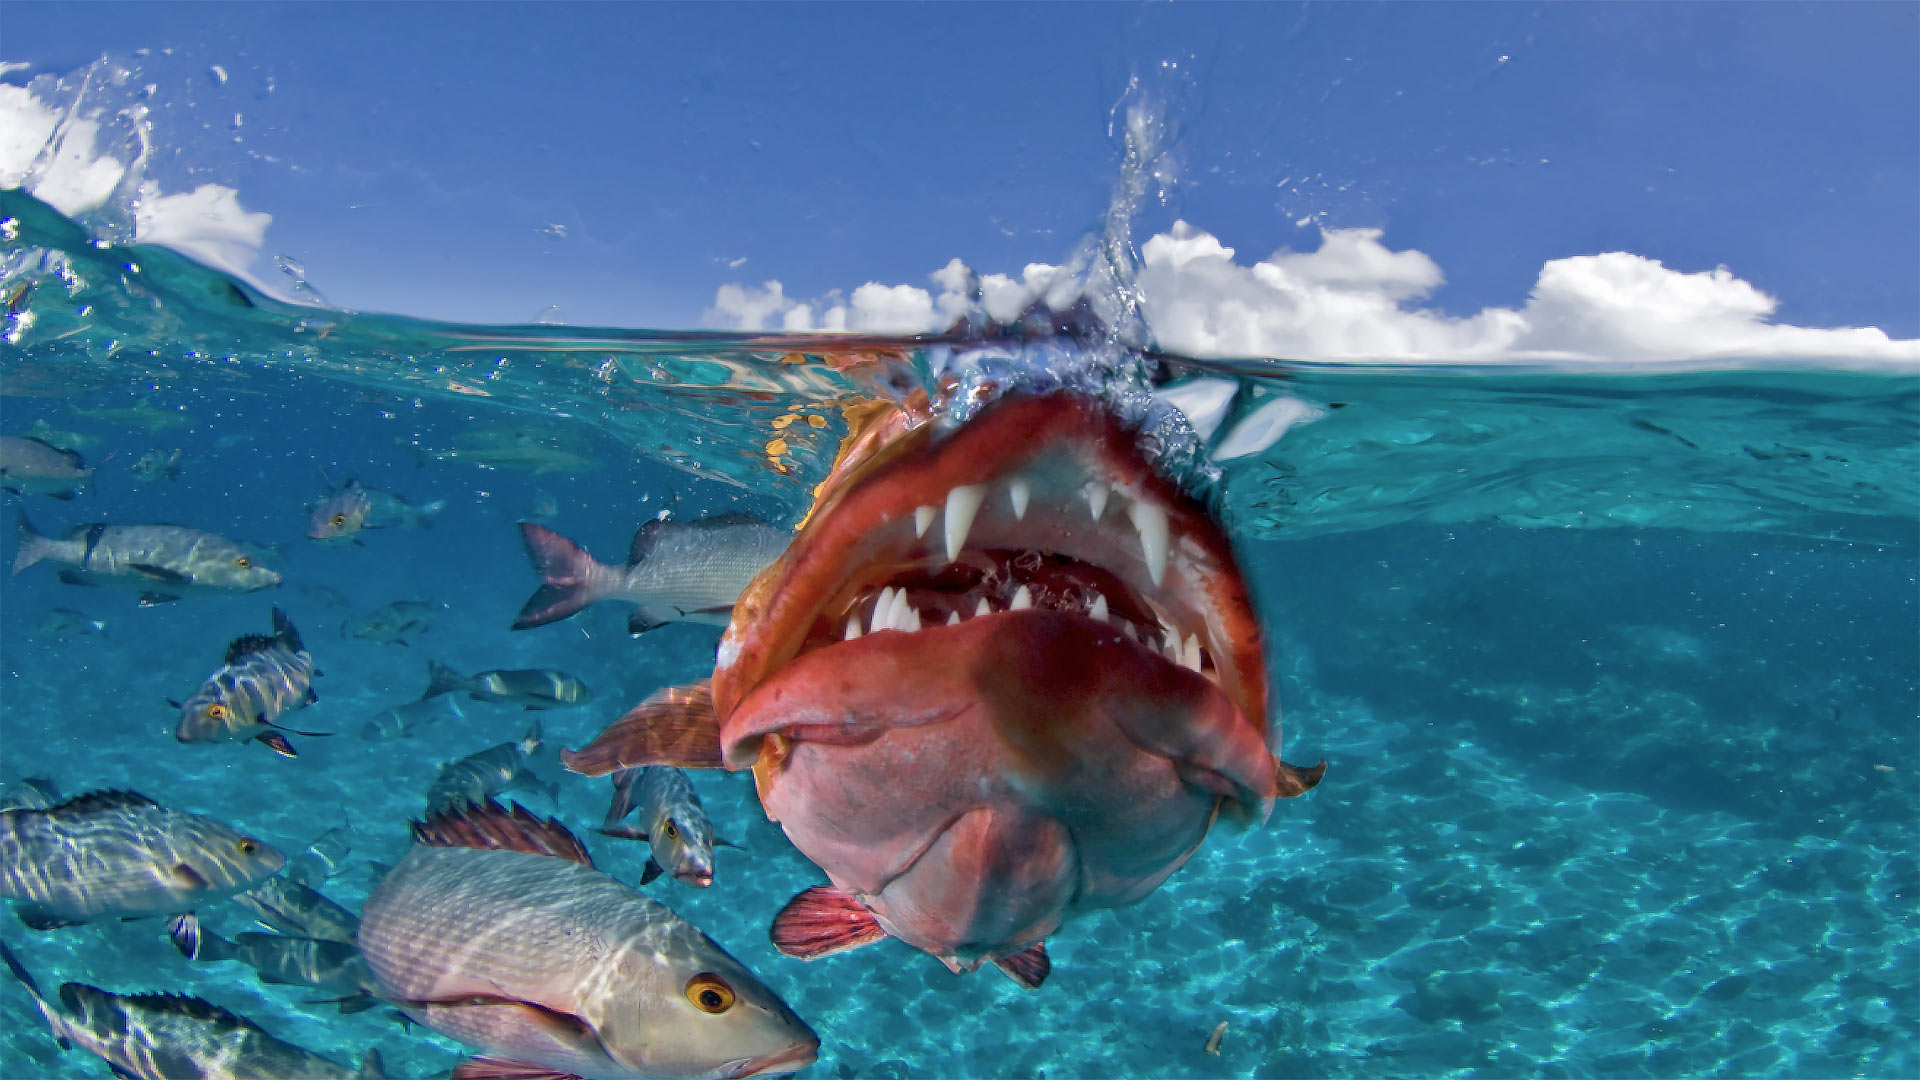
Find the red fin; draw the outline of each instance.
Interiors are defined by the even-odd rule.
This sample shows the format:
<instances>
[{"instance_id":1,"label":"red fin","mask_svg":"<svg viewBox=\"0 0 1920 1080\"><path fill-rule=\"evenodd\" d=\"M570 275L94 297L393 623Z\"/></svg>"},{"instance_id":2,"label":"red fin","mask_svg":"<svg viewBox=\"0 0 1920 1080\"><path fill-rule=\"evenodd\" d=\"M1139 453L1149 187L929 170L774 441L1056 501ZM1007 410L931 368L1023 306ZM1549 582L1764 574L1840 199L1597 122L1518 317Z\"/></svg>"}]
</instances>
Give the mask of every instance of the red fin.
<instances>
[{"instance_id":1,"label":"red fin","mask_svg":"<svg viewBox=\"0 0 1920 1080\"><path fill-rule=\"evenodd\" d=\"M1295 797L1314 787L1321 781L1326 769L1326 762L1323 758L1315 766L1302 768L1282 761L1276 756L1276 795L1282 798Z\"/></svg>"},{"instance_id":2,"label":"red fin","mask_svg":"<svg viewBox=\"0 0 1920 1080\"><path fill-rule=\"evenodd\" d=\"M828 885L809 887L797 895L776 915L770 931L773 943L783 955L804 960L814 959L866 945L888 936L868 909L852 897Z\"/></svg>"},{"instance_id":3,"label":"red fin","mask_svg":"<svg viewBox=\"0 0 1920 1080\"><path fill-rule=\"evenodd\" d=\"M1026 989L1038 989L1050 974L1051 966L1044 940L1013 956L994 960L997 967Z\"/></svg>"},{"instance_id":4,"label":"red fin","mask_svg":"<svg viewBox=\"0 0 1920 1080\"><path fill-rule=\"evenodd\" d=\"M592 859L580 841L558 822L540 819L516 803L505 808L490 799L480 803L451 808L412 826L413 842L425 845L518 851L567 859L592 867Z\"/></svg>"},{"instance_id":5,"label":"red fin","mask_svg":"<svg viewBox=\"0 0 1920 1080\"><path fill-rule=\"evenodd\" d=\"M483 1057L463 1061L456 1066L450 1075L449 1080L581 1080L573 1074L559 1073L539 1065Z\"/></svg>"},{"instance_id":6,"label":"red fin","mask_svg":"<svg viewBox=\"0 0 1920 1080\"><path fill-rule=\"evenodd\" d=\"M668 688L655 693L608 726L585 748L561 751L561 760L570 771L598 777L622 768L653 764L670 765L682 768L720 768L722 764L718 719L714 709L711 682L703 681L684 686Z\"/></svg>"},{"instance_id":7,"label":"red fin","mask_svg":"<svg viewBox=\"0 0 1920 1080\"><path fill-rule=\"evenodd\" d=\"M297 753L285 735L276 730L268 730L255 738L279 755L289 757L297 757Z\"/></svg>"}]
</instances>

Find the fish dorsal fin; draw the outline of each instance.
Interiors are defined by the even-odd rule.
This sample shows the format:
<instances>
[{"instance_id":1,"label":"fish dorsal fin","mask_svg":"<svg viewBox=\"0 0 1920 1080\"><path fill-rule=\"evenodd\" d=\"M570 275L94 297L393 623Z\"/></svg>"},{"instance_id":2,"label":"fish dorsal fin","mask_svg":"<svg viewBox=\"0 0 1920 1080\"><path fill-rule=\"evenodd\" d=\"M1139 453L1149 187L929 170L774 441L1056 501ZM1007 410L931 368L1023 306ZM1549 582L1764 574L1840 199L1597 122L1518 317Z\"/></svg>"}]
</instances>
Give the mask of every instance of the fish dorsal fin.
<instances>
[{"instance_id":1,"label":"fish dorsal fin","mask_svg":"<svg viewBox=\"0 0 1920 1080\"><path fill-rule=\"evenodd\" d=\"M770 524L764 517L748 511L732 510L702 518L696 521L687 523L690 527L701 528L718 528L748 525L757 525L766 526Z\"/></svg>"},{"instance_id":2,"label":"fish dorsal fin","mask_svg":"<svg viewBox=\"0 0 1920 1080\"><path fill-rule=\"evenodd\" d=\"M279 643L275 637L264 635L246 635L235 639L229 644L225 656L224 663L228 665L234 664L247 655L257 652L262 652L272 648Z\"/></svg>"},{"instance_id":3,"label":"fish dorsal fin","mask_svg":"<svg viewBox=\"0 0 1920 1080\"><path fill-rule=\"evenodd\" d=\"M127 1006L143 1011L169 1014L196 1021L240 1028L258 1029L253 1022L202 998L172 993L153 992L149 993L111 995ZM100 994L110 993L86 984L68 983L60 987L59 996L70 1011L79 1012L78 1000L81 993L89 991Z\"/></svg>"},{"instance_id":4,"label":"fish dorsal fin","mask_svg":"<svg viewBox=\"0 0 1920 1080\"><path fill-rule=\"evenodd\" d=\"M431 846L508 850L567 859L592 868L594 864L585 847L559 822L539 818L516 803L509 803L505 809L490 798L483 802L448 809L412 826L414 843Z\"/></svg>"},{"instance_id":5,"label":"fish dorsal fin","mask_svg":"<svg viewBox=\"0 0 1920 1080\"><path fill-rule=\"evenodd\" d=\"M50 814L65 813L88 813L114 809L141 807L158 807L158 803L145 796L128 790L104 790L83 793L45 811Z\"/></svg>"},{"instance_id":6,"label":"fish dorsal fin","mask_svg":"<svg viewBox=\"0 0 1920 1080\"><path fill-rule=\"evenodd\" d=\"M635 533L630 544L627 563L631 566L639 564L649 555L661 532L668 525L668 521L655 518L644 522Z\"/></svg>"}]
</instances>

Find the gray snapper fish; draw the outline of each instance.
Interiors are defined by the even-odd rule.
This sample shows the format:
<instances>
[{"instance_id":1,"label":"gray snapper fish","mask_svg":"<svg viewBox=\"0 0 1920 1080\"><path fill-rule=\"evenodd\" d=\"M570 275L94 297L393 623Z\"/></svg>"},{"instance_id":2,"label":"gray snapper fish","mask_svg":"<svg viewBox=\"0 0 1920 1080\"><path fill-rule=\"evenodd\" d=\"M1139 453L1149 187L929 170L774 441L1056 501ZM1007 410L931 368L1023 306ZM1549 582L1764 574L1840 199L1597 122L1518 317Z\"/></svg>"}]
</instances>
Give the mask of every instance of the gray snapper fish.
<instances>
[{"instance_id":1,"label":"gray snapper fish","mask_svg":"<svg viewBox=\"0 0 1920 1080\"><path fill-rule=\"evenodd\" d=\"M527 758L542 745L541 725L537 719L521 740L499 744L443 766L426 795L427 814L432 815L463 806L482 803L493 796L515 790L544 791L557 806L558 782L544 782L527 767Z\"/></svg>"},{"instance_id":2,"label":"gray snapper fish","mask_svg":"<svg viewBox=\"0 0 1920 1080\"><path fill-rule=\"evenodd\" d=\"M198 929L192 910L255 887L285 866L285 856L271 845L211 818L164 808L145 796L127 791L102 791L83 794L51 808L0 810L0 897L15 900L18 918L31 929L46 930L106 918L171 916L175 930L190 935Z\"/></svg>"},{"instance_id":3,"label":"gray snapper fish","mask_svg":"<svg viewBox=\"0 0 1920 1080\"><path fill-rule=\"evenodd\" d=\"M160 480L177 481L181 471L182 449L177 448L170 451L152 450L140 457L129 470L137 481L143 484L150 484Z\"/></svg>"},{"instance_id":4,"label":"gray snapper fish","mask_svg":"<svg viewBox=\"0 0 1920 1080\"><path fill-rule=\"evenodd\" d=\"M445 499L416 505L391 494L366 487L351 477L310 509L307 536L315 540L345 540L364 530L385 528L416 529L430 527L434 519L445 507Z\"/></svg>"},{"instance_id":5,"label":"gray snapper fish","mask_svg":"<svg viewBox=\"0 0 1920 1080\"><path fill-rule=\"evenodd\" d=\"M15 955L0 944L0 958L29 993L62 1049L76 1046L106 1061L116 1076L130 1080L380 1080L386 1076L378 1052L369 1050L356 1069L278 1039L251 1021L200 998L171 994L118 994L77 982L64 983L57 992L58 1003L48 1000Z\"/></svg>"},{"instance_id":6,"label":"gray snapper fish","mask_svg":"<svg viewBox=\"0 0 1920 1080\"><path fill-rule=\"evenodd\" d=\"M0 785L0 810L21 809L47 809L63 801L53 780L43 778L27 777Z\"/></svg>"},{"instance_id":7,"label":"gray snapper fish","mask_svg":"<svg viewBox=\"0 0 1920 1080\"><path fill-rule=\"evenodd\" d=\"M106 637L107 622L68 608L54 608L46 612L35 621L29 632L34 637L47 640L57 640L91 636Z\"/></svg>"},{"instance_id":8,"label":"gray snapper fish","mask_svg":"<svg viewBox=\"0 0 1920 1080\"><path fill-rule=\"evenodd\" d=\"M17 494L39 494L62 500L72 500L81 487L89 483L94 470L85 466L83 458L77 451L60 448L38 438L0 435L0 488Z\"/></svg>"},{"instance_id":9,"label":"gray snapper fish","mask_svg":"<svg viewBox=\"0 0 1920 1080\"><path fill-rule=\"evenodd\" d=\"M311 887L288 880L284 875L277 875L234 897L234 902L247 909L259 923L285 935L353 943L358 925L358 916Z\"/></svg>"},{"instance_id":10,"label":"gray snapper fish","mask_svg":"<svg viewBox=\"0 0 1920 1080\"><path fill-rule=\"evenodd\" d=\"M223 667L208 677L199 689L183 703L168 701L182 713L175 737L182 743L258 740L285 757L297 756L284 733L317 736L331 734L286 728L274 722L281 716L319 700L310 683L318 671L286 614L277 607L272 610L274 636L250 635L235 639L228 647Z\"/></svg>"},{"instance_id":11,"label":"gray snapper fish","mask_svg":"<svg viewBox=\"0 0 1920 1080\"><path fill-rule=\"evenodd\" d=\"M692 784L680 769L657 765L619 770L612 774L615 791L600 832L606 835L649 842L651 853L642 877L643 885L668 870L680 882L703 889L711 886L714 875L713 849L716 843L712 825ZM623 820L637 809L639 826L623 825Z\"/></svg>"},{"instance_id":12,"label":"gray snapper fish","mask_svg":"<svg viewBox=\"0 0 1920 1080\"><path fill-rule=\"evenodd\" d=\"M677 620L725 626L737 598L758 573L780 556L793 540L793 533L742 513L728 513L693 521L649 520L634 534L625 566L599 564L586 550L555 531L527 521L520 524L529 559L545 582L527 601L511 627L516 630L558 622L601 600L621 600L637 606L628 621L629 632L636 635Z\"/></svg>"},{"instance_id":13,"label":"gray snapper fish","mask_svg":"<svg viewBox=\"0 0 1920 1080\"><path fill-rule=\"evenodd\" d=\"M428 661L429 685L420 700L424 701L439 695L464 692L472 699L485 702L517 704L528 710L544 710L582 705L592 699L592 692L581 680L567 673L546 669L497 669L480 672L470 677L461 675L437 661Z\"/></svg>"},{"instance_id":14,"label":"gray snapper fish","mask_svg":"<svg viewBox=\"0 0 1920 1080\"><path fill-rule=\"evenodd\" d=\"M442 606L421 600L405 599L389 603L359 618L344 621L341 626L342 636L378 643L408 646L407 638L417 636L430 628Z\"/></svg>"},{"instance_id":15,"label":"gray snapper fish","mask_svg":"<svg viewBox=\"0 0 1920 1080\"><path fill-rule=\"evenodd\" d=\"M418 727L449 718L464 719L465 715L458 698L450 696L438 696L406 703L383 710L366 721L361 729L361 738L372 741L406 737Z\"/></svg>"},{"instance_id":16,"label":"gray snapper fish","mask_svg":"<svg viewBox=\"0 0 1920 1080\"><path fill-rule=\"evenodd\" d=\"M204 930L191 959L202 962L237 961L253 969L260 982L272 985L300 985L336 994L325 1002L337 1005L344 1014L376 1006L378 987L355 942L248 931L228 939Z\"/></svg>"},{"instance_id":17,"label":"gray snapper fish","mask_svg":"<svg viewBox=\"0 0 1920 1080\"><path fill-rule=\"evenodd\" d=\"M97 523L77 526L61 539L38 534L22 511L16 510L20 544L12 570L16 574L42 560L65 564L58 577L67 584L111 586L139 590L142 606L178 600L181 596L255 591L279 585L281 575L257 563L253 555L231 540L199 530L171 525L110 525Z\"/></svg>"},{"instance_id":18,"label":"gray snapper fish","mask_svg":"<svg viewBox=\"0 0 1920 1080\"><path fill-rule=\"evenodd\" d=\"M414 847L376 886L363 912L358 941L385 998L422 1025L487 1055L455 1075L490 1076L561 1074L592 1080L724 1079L792 1072L814 1061L819 1038L781 999L702 931L667 908L595 869L586 849L561 825L491 802L414 825Z\"/></svg>"}]
</instances>

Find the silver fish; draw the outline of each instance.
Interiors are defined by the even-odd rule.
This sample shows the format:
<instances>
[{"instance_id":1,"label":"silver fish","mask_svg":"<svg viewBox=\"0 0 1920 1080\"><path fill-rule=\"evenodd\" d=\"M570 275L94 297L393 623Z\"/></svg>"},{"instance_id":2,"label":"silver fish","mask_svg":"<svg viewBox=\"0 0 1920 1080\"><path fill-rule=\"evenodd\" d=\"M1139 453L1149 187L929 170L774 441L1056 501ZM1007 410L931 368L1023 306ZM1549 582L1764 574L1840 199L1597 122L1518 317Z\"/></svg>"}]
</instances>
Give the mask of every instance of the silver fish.
<instances>
[{"instance_id":1,"label":"silver fish","mask_svg":"<svg viewBox=\"0 0 1920 1080\"><path fill-rule=\"evenodd\" d=\"M177 481L180 475L183 450L177 448L170 451L152 450L140 457L129 469L137 481L144 484L156 482L160 480Z\"/></svg>"},{"instance_id":2,"label":"silver fish","mask_svg":"<svg viewBox=\"0 0 1920 1080\"><path fill-rule=\"evenodd\" d=\"M449 718L464 719L464 714L457 697L439 696L407 703L383 710L365 722L360 737L370 741L406 737L417 727Z\"/></svg>"},{"instance_id":3,"label":"silver fish","mask_svg":"<svg viewBox=\"0 0 1920 1080\"><path fill-rule=\"evenodd\" d=\"M85 466L82 456L74 450L60 448L38 438L0 435L0 488L18 494L40 494L63 500L73 499L80 488L89 482L94 470Z\"/></svg>"},{"instance_id":4,"label":"silver fish","mask_svg":"<svg viewBox=\"0 0 1920 1080\"><path fill-rule=\"evenodd\" d=\"M517 630L562 620L601 600L621 600L637 606L628 623L629 632L636 635L673 621L691 621L723 626L729 621L734 603L753 578L786 550L794 536L790 530L775 527L747 514L729 513L694 521L646 521L634 535L625 566L600 564L581 546L542 525L522 521L521 528L529 559L545 583L529 598L512 625Z\"/></svg>"},{"instance_id":5,"label":"silver fish","mask_svg":"<svg viewBox=\"0 0 1920 1080\"><path fill-rule=\"evenodd\" d=\"M274 1037L253 1022L199 998L170 994L117 994L78 982L61 985L56 1003L45 998L35 981L11 951L0 945L0 958L28 991L62 1048L75 1045L107 1062L117 1076L137 1080L380 1080L386 1076L377 1052L369 1051L358 1068L351 1068Z\"/></svg>"},{"instance_id":6,"label":"silver fish","mask_svg":"<svg viewBox=\"0 0 1920 1080\"><path fill-rule=\"evenodd\" d=\"M416 505L391 494L365 487L353 477L310 508L307 535L314 540L345 540L366 529L395 528L416 529L429 527L446 505L444 499Z\"/></svg>"},{"instance_id":7,"label":"silver fish","mask_svg":"<svg viewBox=\"0 0 1920 1080\"><path fill-rule=\"evenodd\" d=\"M177 915L252 888L285 866L285 855L269 845L212 818L163 808L144 796L126 790L87 793L50 808L0 810L0 896L15 900L17 915L32 929L48 929L102 918Z\"/></svg>"},{"instance_id":8,"label":"silver fish","mask_svg":"<svg viewBox=\"0 0 1920 1080\"><path fill-rule=\"evenodd\" d=\"M360 640L408 646L407 638L419 635L431 627L441 606L424 601L408 599L391 602L357 619L350 619L342 623L341 632L343 636Z\"/></svg>"},{"instance_id":9,"label":"silver fish","mask_svg":"<svg viewBox=\"0 0 1920 1080\"><path fill-rule=\"evenodd\" d=\"M169 701L182 713L175 737L181 742L248 741L256 738L283 756L297 756L284 732L313 736L331 734L286 728L276 723L278 717L319 700L310 683L317 671L289 618L277 607L272 610L274 636L248 635L230 643L223 667L208 677L199 689L183 703Z\"/></svg>"},{"instance_id":10,"label":"silver fish","mask_svg":"<svg viewBox=\"0 0 1920 1080\"><path fill-rule=\"evenodd\" d=\"M427 813L431 815L462 806L481 803L493 796L516 790L544 791L557 805L558 784L544 782L527 767L526 758L542 745L541 725L537 719L529 730L519 741L499 744L444 766L426 794Z\"/></svg>"},{"instance_id":11,"label":"silver fish","mask_svg":"<svg viewBox=\"0 0 1920 1080\"><path fill-rule=\"evenodd\" d=\"M43 419L38 419L27 429L27 436L64 450L86 451L102 443L102 439L86 434L54 428Z\"/></svg>"},{"instance_id":12,"label":"silver fish","mask_svg":"<svg viewBox=\"0 0 1920 1080\"><path fill-rule=\"evenodd\" d=\"M595 1080L632 1080L673 1077L725 1079L792 1072L814 1061L819 1039L783 1001L708 936L664 906L595 869L584 848L561 825L489 803L414 826L415 845L375 889L363 911L358 941L384 996L420 1024L483 1052L484 1076L549 1071Z\"/></svg>"},{"instance_id":13,"label":"silver fish","mask_svg":"<svg viewBox=\"0 0 1920 1080\"><path fill-rule=\"evenodd\" d=\"M358 922L357 916L311 887L289 881L283 876L273 876L233 898L235 903L247 909L261 924L286 935L349 942L354 940Z\"/></svg>"},{"instance_id":14,"label":"silver fish","mask_svg":"<svg viewBox=\"0 0 1920 1080\"><path fill-rule=\"evenodd\" d=\"M375 1006L378 987L355 942L248 931L237 934L230 940L204 930L192 959L203 962L236 961L253 968L261 983L306 986L334 993L338 996L328 1001L340 1006L342 1012L354 1012Z\"/></svg>"},{"instance_id":15,"label":"silver fish","mask_svg":"<svg viewBox=\"0 0 1920 1080\"><path fill-rule=\"evenodd\" d=\"M483 671L470 677L461 675L437 661L428 661L429 685L420 700L425 700L443 694L464 692L472 699L487 702L518 704L529 710L553 709L581 705L592 699L592 692L580 679L567 673L549 669L499 669Z\"/></svg>"},{"instance_id":16,"label":"silver fish","mask_svg":"<svg viewBox=\"0 0 1920 1080\"><path fill-rule=\"evenodd\" d=\"M23 512L16 509L20 544L12 570L15 574L44 560L68 565L58 574L62 582L74 585L99 585L137 589L143 605L169 602L184 596L252 591L277 586L282 580L279 574L258 563L252 554L228 539L194 529L168 525L115 526L98 523L78 526L61 539L37 534Z\"/></svg>"},{"instance_id":17,"label":"silver fish","mask_svg":"<svg viewBox=\"0 0 1920 1080\"><path fill-rule=\"evenodd\" d=\"M48 779L29 777L3 784L4 793L0 795L0 810L19 809L47 809L63 801L54 782Z\"/></svg>"},{"instance_id":18,"label":"silver fish","mask_svg":"<svg viewBox=\"0 0 1920 1080\"><path fill-rule=\"evenodd\" d=\"M290 860L285 876L292 881L303 885L316 886L323 883L339 871L350 851L353 833L349 823L326 830L304 849Z\"/></svg>"},{"instance_id":19,"label":"silver fish","mask_svg":"<svg viewBox=\"0 0 1920 1080\"><path fill-rule=\"evenodd\" d=\"M685 884L705 889L712 884L714 873L713 849L716 842L711 823L693 786L682 771L669 765L622 769L612 774L615 791L600 832L606 835L647 841L652 851L642 877L643 885L666 871ZM628 814L638 810L638 827L621 824Z\"/></svg>"},{"instance_id":20,"label":"silver fish","mask_svg":"<svg viewBox=\"0 0 1920 1080\"><path fill-rule=\"evenodd\" d=\"M36 620L30 630L31 635L39 639L56 640L90 636L106 636L107 623L103 620L93 618L81 612L67 608L54 608L46 612Z\"/></svg>"}]
</instances>

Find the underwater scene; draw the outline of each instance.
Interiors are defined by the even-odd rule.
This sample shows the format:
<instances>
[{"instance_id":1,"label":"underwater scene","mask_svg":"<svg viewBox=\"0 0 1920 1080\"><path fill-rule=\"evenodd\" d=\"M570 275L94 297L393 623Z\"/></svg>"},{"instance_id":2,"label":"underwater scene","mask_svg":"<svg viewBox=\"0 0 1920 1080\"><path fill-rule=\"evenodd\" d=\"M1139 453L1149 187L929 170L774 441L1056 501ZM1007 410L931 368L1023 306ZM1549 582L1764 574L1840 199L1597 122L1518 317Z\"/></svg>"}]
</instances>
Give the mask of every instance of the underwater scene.
<instances>
[{"instance_id":1,"label":"underwater scene","mask_svg":"<svg viewBox=\"0 0 1920 1080\"><path fill-rule=\"evenodd\" d=\"M942 332L902 335L459 324L287 300L167 247L92 228L18 187L0 190L0 480L7 518L0 614L0 929L0 1077L718 1077L1909 1076L1920 1073L1920 365L1727 356L1705 365L1411 364L1191 356L1159 343L1139 308L1128 220L1141 189L1124 175L1112 217L1069 261L1081 288L1005 314L976 301Z\"/></svg>"}]
</instances>

